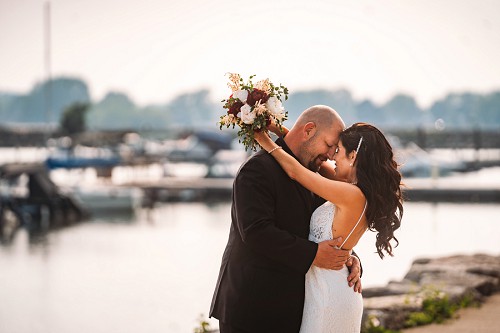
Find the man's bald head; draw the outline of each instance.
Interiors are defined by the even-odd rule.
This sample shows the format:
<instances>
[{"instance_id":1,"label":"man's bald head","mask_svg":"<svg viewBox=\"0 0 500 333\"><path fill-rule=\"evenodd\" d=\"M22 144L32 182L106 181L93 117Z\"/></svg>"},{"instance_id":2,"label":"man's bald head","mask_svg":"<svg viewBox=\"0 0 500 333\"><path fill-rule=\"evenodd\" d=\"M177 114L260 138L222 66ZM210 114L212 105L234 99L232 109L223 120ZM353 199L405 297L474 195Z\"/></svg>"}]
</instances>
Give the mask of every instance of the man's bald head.
<instances>
[{"instance_id":1,"label":"man's bald head","mask_svg":"<svg viewBox=\"0 0 500 333\"><path fill-rule=\"evenodd\" d=\"M323 105L315 105L307 109L300 115L295 124L294 127L298 126L300 128L311 122L315 124L318 130L336 130L340 132L345 128L345 124L340 116L333 108Z\"/></svg>"},{"instance_id":2,"label":"man's bald head","mask_svg":"<svg viewBox=\"0 0 500 333\"><path fill-rule=\"evenodd\" d=\"M339 114L333 109L324 105L316 105L307 109L301 114L293 127L285 137L285 141L301 163L303 165L314 171L318 170L323 162L332 158L338 143L339 134L344 130L345 125Z\"/></svg>"}]
</instances>

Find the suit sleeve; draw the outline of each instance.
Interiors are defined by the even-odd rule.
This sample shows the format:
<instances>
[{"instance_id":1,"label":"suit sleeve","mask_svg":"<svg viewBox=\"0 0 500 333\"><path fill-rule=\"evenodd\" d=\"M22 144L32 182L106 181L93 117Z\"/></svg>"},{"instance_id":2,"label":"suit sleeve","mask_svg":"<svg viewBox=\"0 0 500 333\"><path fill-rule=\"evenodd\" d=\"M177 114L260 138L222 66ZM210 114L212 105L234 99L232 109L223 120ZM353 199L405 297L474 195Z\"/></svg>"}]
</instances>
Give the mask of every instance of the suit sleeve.
<instances>
[{"instance_id":1,"label":"suit sleeve","mask_svg":"<svg viewBox=\"0 0 500 333\"><path fill-rule=\"evenodd\" d=\"M243 241L251 250L291 268L301 273L305 274L311 265L317 252L317 244L309 241L277 227L276 220L276 196L284 195L273 181L272 172L266 169L263 162L254 157L243 166L235 180L234 189L235 211L237 223L237 227ZM301 221L291 221L288 223L301 223Z\"/></svg>"}]
</instances>

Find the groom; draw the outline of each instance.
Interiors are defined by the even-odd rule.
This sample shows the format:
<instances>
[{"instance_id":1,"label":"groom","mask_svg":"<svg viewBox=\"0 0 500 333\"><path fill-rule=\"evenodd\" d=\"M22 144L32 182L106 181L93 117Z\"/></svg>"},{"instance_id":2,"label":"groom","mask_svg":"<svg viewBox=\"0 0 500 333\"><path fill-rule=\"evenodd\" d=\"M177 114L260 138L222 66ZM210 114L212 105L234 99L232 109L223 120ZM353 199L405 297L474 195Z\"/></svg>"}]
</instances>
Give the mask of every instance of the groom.
<instances>
[{"instance_id":1,"label":"groom","mask_svg":"<svg viewBox=\"0 0 500 333\"><path fill-rule=\"evenodd\" d=\"M337 240L326 241L318 244L307 240L311 215L324 201L288 177L276 161L262 149L242 165L234 182L231 214L232 220L228 241L223 257L219 275L210 310L210 316L219 319L220 333L249 332L298 332L301 324L304 300L305 275L311 265L339 270L350 257L347 251L335 249L342 242ZM313 106L303 112L293 127L285 137L277 139L277 143L303 165L314 171L318 171L322 163L332 158L338 143L338 138L345 125L336 111L326 106ZM349 262L351 273L348 278L349 282L356 290L360 290L360 262L355 256Z\"/></svg>"}]
</instances>

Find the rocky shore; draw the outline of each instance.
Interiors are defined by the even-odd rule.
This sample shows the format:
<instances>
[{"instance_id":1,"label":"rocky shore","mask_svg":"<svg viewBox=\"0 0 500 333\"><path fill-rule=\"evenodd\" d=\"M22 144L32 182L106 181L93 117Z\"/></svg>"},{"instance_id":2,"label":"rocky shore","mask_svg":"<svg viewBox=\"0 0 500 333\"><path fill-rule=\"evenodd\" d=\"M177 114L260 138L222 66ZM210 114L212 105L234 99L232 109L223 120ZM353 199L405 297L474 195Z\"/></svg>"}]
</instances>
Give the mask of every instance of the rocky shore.
<instances>
[{"instance_id":1,"label":"rocky shore","mask_svg":"<svg viewBox=\"0 0 500 333\"><path fill-rule=\"evenodd\" d=\"M486 297L500 290L500 256L478 255L461 255L429 259L418 259L414 261L409 271L402 281L391 281L386 287L368 288L363 290L364 304L363 320L365 325L376 327L382 327L386 329L397 330L407 327L407 321L411 313L422 312L423 302L431 294L435 297L445 297L450 304L457 304L464 301L482 303Z\"/></svg>"},{"instance_id":2,"label":"rocky shore","mask_svg":"<svg viewBox=\"0 0 500 333\"><path fill-rule=\"evenodd\" d=\"M474 255L460 255L428 259L424 258L415 260L405 277L400 281L391 281L384 287L367 288L363 290L364 305L363 322L364 332L395 332L408 327L407 320L413 314L422 312L424 302L429 296L446 299L449 305L464 303L464 299L469 304L481 304L490 296L500 291L500 256L495 256L480 254ZM215 333L219 330L200 330L200 332Z\"/></svg>"}]
</instances>

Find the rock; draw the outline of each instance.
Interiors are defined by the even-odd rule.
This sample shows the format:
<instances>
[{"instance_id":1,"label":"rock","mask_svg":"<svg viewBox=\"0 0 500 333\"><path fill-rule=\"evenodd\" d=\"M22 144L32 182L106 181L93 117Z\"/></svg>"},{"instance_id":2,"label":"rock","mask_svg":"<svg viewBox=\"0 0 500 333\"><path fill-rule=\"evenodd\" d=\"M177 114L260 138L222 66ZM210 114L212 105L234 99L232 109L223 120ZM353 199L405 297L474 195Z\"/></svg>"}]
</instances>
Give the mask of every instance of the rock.
<instances>
[{"instance_id":1,"label":"rock","mask_svg":"<svg viewBox=\"0 0 500 333\"><path fill-rule=\"evenodd\" d=\"M365 299L375 297L398 295L404 294L404 292L397 291L392 289L388 287L374 287L370 288L367 288L363 289L363 296Z\"/></svg>"},{"instance_id":2,"label":"rock","mask_svg":"<svg viewBox=\"0 0 500 333\"><path fill-rule=\"evenodd\" d=\"M434 287L438 289L443 289L452 286L458 286L466 288L474 289L483 295L489 296L496 291L498 284L498 278L487 276L468 273L464 271L465 272L455 272L423 273L419 282L420 285L428 287Z\"/></svg>"},{"instance_id":3,"label":"rock","mask_svg":"<svg viewBox=\"0 0 500 333\"><path fill-rule=\"evenodd\" d=\"M364 299L364 309L369 310L382 310L401 309L416 310L420 308L421 304L421 298L415 295L394 295L390 296L383 296Z\"/></svg>"},{"instance_id":4,"label":"rock","mask_svg":"<svg viewBox=\"0 0 500 333\"><path fill-rule=\"evenodd\" d=\"M500 290L500 258L480 254L472 256L456 256L432 259L421 259L415 260L405 278L421 285L440 284L446 285L450 284L471 286L484 295L490 295L494 292Z\"/></svg>"},{"instance_id":5,"label":"rock","mask_svg":"<svg viewBox=\"0 0 500 333\"><path fill-rule=\"evenodd\" d=\"M467 269L467 272L474 274L480 275L484 275L489 276L500 278L500 275L498 270L496 270L493 268L474 267L472 268Z\"/></svg>"},{"instance_id":6,"label":"rock","mask_svg":"<svg viewBox=\"0 0 500 333\"><path fill-rule=\"evenodd\" d=\"M411 312L407 309L398 309L396 308L391 311L369 310L364 310L362 321L364 327L368 326L369 322L374 323L374 326L381 326L387 329L396 330L404 326L406 319Z\"/></svg>"},{"instance_id":7,"label":"rock","mask_svg":"<svg viewBox=\"0 0 500 333\"><path fill-rule=\"evenodd\" d=\"M420 291L421 287L419 284L409 280L404 280L402 281L393 281L389 282L387 286L383 287L375 287L367 288L363 289L363 297L366 298L376 297L383 296L400 295L405 294L414 294Z\"/></svg>"},{"instance_id":8,"label":"rock","mask_svg":"<svg viewBox=\"0 0 500 333\"><path fill-rule=\"evenodd\" d=\"M446 294L451 302L459 302L468 296L475 301L482 301L484 297L500 290L500 256L493 256L481 254L468 256L460 255L437 258L421 258L414 261L410 269L402 281L391 281L386 287L368 288L363 291L364 301L364 309L363 320L365 324L370 320L375 321L387 329L397 330L403 328L407 317L412 312L421 311L423 299L433 292Z\"/></svg>"},{"instance_id":9,"label":"rock","mask_svg":"<svg viewBox=\"0 0 500 333\"><path fill-rule=\"evenodd\" d=\"M427 264L432 260L428 258L418 258L420 259L415 259L413 263L414 264Z\"/></svg>"},{"instance_id":10,"label":"rock","mask_svg":"<svg viewBox=\"0 0 500 333\"><path fill-rule=\"evenodd\" d=\"M406 319L411 312L420 311L422 299L414 295L394 295L392 296L383 296L364 299L364 303L363 322L365 323L369 320L376 320L380 326L390 329L397 329L403 327Z\"/></svg>"}]
</instances>

